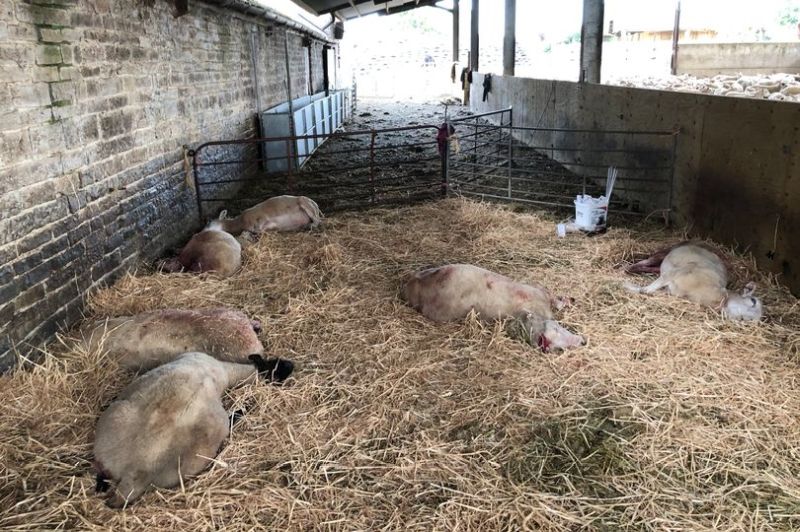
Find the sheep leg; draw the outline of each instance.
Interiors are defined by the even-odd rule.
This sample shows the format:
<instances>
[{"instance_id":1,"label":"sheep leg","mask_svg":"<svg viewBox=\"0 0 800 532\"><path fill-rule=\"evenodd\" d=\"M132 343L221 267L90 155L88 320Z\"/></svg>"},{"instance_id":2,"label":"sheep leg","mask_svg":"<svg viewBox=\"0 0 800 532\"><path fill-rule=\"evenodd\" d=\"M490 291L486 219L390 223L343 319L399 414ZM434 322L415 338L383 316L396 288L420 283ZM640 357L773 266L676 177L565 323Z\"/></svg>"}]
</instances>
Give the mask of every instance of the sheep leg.
<instances>
[{"instance_id":1,"label":"sheep leg","mask_svg":"<svg viewBox=\"0 0 800 532\"><path fill-rule=\"evenodd\" d=\"M646 286L642 287L626 282L624 285L626 289L634 293L651 294L668 286L670 283L662 278L658 278L650 284Z\"/></svg>"},{"instance_id":2,"label":"sheep leg","mask_svg":"<svg viewBox=\"0 0 800 532\"><path fill-rule=\"evenodd\" d=\"M108 499L106 503L110 508L119 509L131 504L141 497L145 490L150 485L149 478L140 473L136 473L122 478L116 488Z\"/></svg>"}]
</instances>

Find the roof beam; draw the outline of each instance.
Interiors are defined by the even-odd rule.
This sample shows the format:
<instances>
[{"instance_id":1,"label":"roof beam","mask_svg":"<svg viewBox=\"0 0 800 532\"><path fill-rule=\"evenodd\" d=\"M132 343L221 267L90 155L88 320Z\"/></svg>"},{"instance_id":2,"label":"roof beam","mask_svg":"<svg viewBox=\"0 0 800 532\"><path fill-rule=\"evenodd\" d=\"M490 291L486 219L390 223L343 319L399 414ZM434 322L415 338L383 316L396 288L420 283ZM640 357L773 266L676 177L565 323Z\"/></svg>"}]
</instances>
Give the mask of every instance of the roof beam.
<instances>
[{"instance_id":1,"label":"roof beam","mask_svg":"<svg viewBox=\"0 0 800 532\"><path fill-rule=\"evenodd\" d=\"M435 5L438 0L416 0L416 3L412 0L410 2L396 7L389 7L387 2L386 8L378 12L379 15L383 16L395 14L412 10L421 7L436 7Z\"/></svg>"}]
</instances>

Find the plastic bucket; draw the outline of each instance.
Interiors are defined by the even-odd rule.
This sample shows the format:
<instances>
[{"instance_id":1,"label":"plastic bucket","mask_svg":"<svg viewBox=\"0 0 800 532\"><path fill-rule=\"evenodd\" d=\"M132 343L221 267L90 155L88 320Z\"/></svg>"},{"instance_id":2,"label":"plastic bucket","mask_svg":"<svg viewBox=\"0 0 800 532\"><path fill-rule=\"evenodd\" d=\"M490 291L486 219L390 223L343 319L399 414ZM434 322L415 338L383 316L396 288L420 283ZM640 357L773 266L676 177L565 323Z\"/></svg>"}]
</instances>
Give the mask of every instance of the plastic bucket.
<instances>
[{"instance_id":1,"label":"plastic bucket","mask_svg":"<svg viewBox=\"0 0 800 532\"><path fill-rule=\"evenodd\" d=\"M592 231L604 228L606 224L608 205L608 201L606 197L602 196L598 198L594 198L590 196L583 196L579 195L574 202L576 211L575 220L576 225L584 230Z\"/></svg>"}]
</instances>

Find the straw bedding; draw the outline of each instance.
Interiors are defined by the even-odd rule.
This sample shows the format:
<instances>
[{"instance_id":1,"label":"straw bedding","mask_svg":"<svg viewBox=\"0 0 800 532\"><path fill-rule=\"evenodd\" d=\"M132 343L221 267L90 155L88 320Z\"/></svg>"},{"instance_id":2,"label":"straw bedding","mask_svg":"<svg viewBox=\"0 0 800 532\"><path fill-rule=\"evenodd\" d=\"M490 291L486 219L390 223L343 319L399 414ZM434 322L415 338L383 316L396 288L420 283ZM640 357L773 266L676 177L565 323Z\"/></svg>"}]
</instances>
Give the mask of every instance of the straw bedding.
<instances>
[{"instance_id":1,"label":"straw bedding","mask_svg":"<svg viewBox=\"0 0 800 532\"><path fill-rule=\"evenodd\" d=\"M125 512L109 510L93 492L91 453L94 425L100 412L131 379L101 353L72 348L67 337L51 346L40 364L0 378L0 527L11 529L107 529L190 530L266 528L296 530L457 529L642 530L788 530L800 527L800 343L798 302L771 279L756 272L750 259L731 256L733 285L756 279L768 316L762 324L724 322L714 312L667 296L642 296L623 292L620 265L683 236L654 227L612 228L605 236L554 238L553 220L544 214L519 213L493 205L451 199L421 206L333 216L319 232L265 235L246 250L243 271L229 279L141 272L91 296L88 307L93 316L119 315L167 307L234 306L262 320L267 353L293 358L299 369L284 389L251 382L229 391L224 404L247 411L210 470L177 488L152 490ZM397 297L403 272L448 262L469 262L573 296L578 302L561 315L562 323L589 338L588 347L548 356L507 336L503 324L481 324L472 315L460 323L436 324L415 313Z\"/></svg>"}]
</instances>

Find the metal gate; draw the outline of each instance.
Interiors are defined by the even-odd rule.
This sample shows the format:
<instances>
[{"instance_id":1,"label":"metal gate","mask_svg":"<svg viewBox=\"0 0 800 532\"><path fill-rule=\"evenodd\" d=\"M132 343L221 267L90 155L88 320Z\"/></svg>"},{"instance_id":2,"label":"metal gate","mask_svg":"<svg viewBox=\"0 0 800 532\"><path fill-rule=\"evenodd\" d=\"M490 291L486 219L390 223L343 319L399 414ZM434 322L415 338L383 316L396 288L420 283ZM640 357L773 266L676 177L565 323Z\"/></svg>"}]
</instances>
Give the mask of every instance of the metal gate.
<instances>
[{"instance_id":1,"label":"metal gate","mask_svg":"<svg viewBox=\"0 0 800 532\"><path fill-rule=\"evenodd\" d=\"M513 126L512 109L506 109L453 120L460 146L458 151L450 149L447 164L449 189L455 193L489 199L574 209L573 202L578 194L587 194L597 197L604 193L608 167L616 166L618 174L609 210L613 212L645 216L657 213L668 219L672 206L672 191L677 131L665 131L551 128Z\"/></svg>"},{"instance_id":2,"label":"metal gate","mask_svg":"<svg viewBox=\"0 0 800 532\"><path fill-rule=\"evenodd\" d=\"M325 212L397 203L408 203L442 196L446 191L443 181L442 158L437 149L437 127L431 124L406 127L322 134L208 142L189 152L193 162L195 191L201 220L214 215L224 208L239 211L272 196L284 194L305 195L313 198ZM310 153L309 145L318 146L311 157L298 158L297 153ZM285 146L280 150L273 149L277 145ZM267 171L280 167L283 171Z\"/></svg>"},{"instance_id":3,"label":"metal gate","mask_svg":"<svg viewBox=\"0 0 800 532\"><path fill-rule=\"evenodd\" d=\"M643 216L659 213L668 218L672 205L672 188L677 133L672 131L649 131L515 127L511 108L448 121L453 136L441 135L449 129L426 125L309 135L206 142L191 152L197 201L201 220L226 209L236 212L272 196L283 194L307 195L316 200L325 212L433 199L451 193L468 196L572 209L577 193L598 196L604 192L607 166L615 166L619 171L609 211ZM311 157L298 158L298 154L311 153L311 145L318 146ZM278 167L283 171L267 171Z\"/></svg>"}]
</instances>

